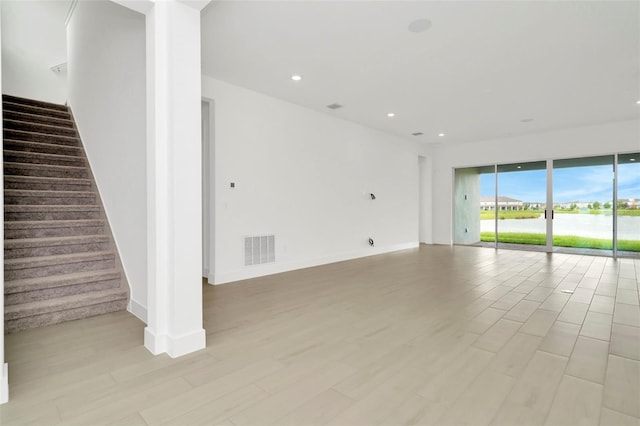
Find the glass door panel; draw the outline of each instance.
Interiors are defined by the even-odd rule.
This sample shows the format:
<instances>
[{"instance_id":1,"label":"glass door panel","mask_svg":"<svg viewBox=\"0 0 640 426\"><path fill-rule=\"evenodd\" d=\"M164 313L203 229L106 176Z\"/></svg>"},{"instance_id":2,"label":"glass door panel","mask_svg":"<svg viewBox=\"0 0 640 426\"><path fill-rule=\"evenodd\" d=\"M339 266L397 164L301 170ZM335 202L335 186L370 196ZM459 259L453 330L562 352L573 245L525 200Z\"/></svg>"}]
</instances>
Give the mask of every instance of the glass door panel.
<instances>
[{"instance_id":1,"label":"glass door panel","mask_svg":"<svg viewBox=\"0 0 640 426\"><path fill-rule=\"evenodd\" d=\"M545 249L547 244L545 213L547 195L547 169L546 160L537 162L521 163L497 165L497 236L498 247L510 248Z\"/></svg>"},{"instance_id":2,"label":"glass door panel","mask_svg":"<svg viewBox=\"0 0 640 426\"><path fill-rule=\"evenodd\" d=\"M617 254L622 257L633 257L640 258L640 152L629 154L618 154L617 193Z\"/></svg>"},{"instance_id":3,"label":"glass door panel","mask_svg":"<svg viewBox=\"0 0 640 426\"><path fill-rule=\"evenodd\" d=\"M480 220L480 237L481 245L493 247L496 247L496 232L495 234L497 216L496 205L496 176L495 172L496 166L493 165L480 168L480 204L479 208Z\"/></svg>"},{"instance_id":4,"label":"glass door panel","mask_svg":"<svg viewBox=\"0 0 640 426\"><path fill-rule=\"evenodd\" d=\"M613 170L614 156L601 156L585 158L558 160L553 160L553 246L555 251L588 252L597 252L601 254L613 254L613 195L614 175Z\"/></svg>"}]
</instances>

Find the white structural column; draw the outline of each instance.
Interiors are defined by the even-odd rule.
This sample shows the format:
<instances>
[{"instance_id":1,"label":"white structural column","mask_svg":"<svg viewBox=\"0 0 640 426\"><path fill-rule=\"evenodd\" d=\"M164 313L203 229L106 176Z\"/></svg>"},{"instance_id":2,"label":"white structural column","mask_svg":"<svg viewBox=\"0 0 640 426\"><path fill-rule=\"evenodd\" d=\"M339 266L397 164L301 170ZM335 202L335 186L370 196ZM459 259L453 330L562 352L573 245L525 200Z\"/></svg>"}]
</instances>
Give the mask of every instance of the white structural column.
<instances>
[{"instance_id":1,"label":"white structural column","mask_svg":"<svg viewBox=\"0 0 640 426\"><path fill-rule=\"evenodd\" d=\"M154 355L165 352L174 358L203 348L206 344L202 313L201 137L200 132L201 121L200 10L207 2L184 3L173 0L155 1L146 14L147 48L147 121L148 255L148 324L145 330L145 345Z\"/></svg>"},{"instance_id":2,"label":"white structural column","mask_svg":"<svg viewBox=\"0 0 640 426\"><path fill-rule=\"evenodd\" d=\"M0 335L0 404L8 402L9 391L8 386L8 366L4 361L4 286L4 277L0 275L0 281L2 284L2 292L0 292L0 320L2 324L2 332ZM0 173L0 216L2 219L2 223L4 223L4 214L3 175ZM0 266L4 271L4 259L3 246L0 250ZM1 92L1 85L2 77L1 66L2 60L0 54L0 94ZM3 226L0 230L0 241L4 241ZM0 144L3 144L2 134L0 132ZM2 159L2 150L0 150L0 162ZM0 116L2 113L2 107L0 103ZM0 3L0 19L1 17L1 1Z\"/></svg>"}]
</instances>

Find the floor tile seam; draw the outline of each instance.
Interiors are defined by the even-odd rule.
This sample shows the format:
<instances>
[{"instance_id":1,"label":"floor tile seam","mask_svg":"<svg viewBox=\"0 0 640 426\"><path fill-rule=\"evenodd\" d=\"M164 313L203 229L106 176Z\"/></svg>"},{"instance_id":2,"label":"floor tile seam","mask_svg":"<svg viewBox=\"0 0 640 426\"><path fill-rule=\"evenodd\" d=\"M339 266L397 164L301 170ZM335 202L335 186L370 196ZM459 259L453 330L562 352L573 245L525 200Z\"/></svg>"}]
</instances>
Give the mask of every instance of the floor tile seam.
<instances>
[{"instance_id":1,"label":"floor tile seam","mask_svg":"<svg viewBox=\"0 0 640 426\"><path fill-rule=\"evenodd\" d=\"M225 397L234 392L236 392L246 387L252 386L256 386L266 394L261 400L266 398L271 395L266 391L258 386L255 382L253 382L239 388L233 388L229 391L213 399L210 399L198 405L193 407L187 411L163 420L160 424L172 424L177 419L183 416L187 416L197 410L198 410L207 405L215 402ZM143 415L142 416L142 411L151 408L155 407L159 404L155 404L145 408L142 410L136 411L147 425L151 425ZM199 386L195 386L189 383L186 379L182 378L193 388L188 391L197 390ZM171 401L171 398L166 399ZM228 418L223 419L228 421ZM173 396L179 396L178 394ZM207 384L203 384L202 386Z\"/></svg>"},{"instance_id":2,"label":"floor tile seam","mask_svg":"<svg viewBox=\"0 0 640 426\"><path fill-rule=\"evenodd\" d=\"M628 414L612 408L605 406L603 400L602 407L602 408L606 408L608 410L624 416L630 417L640 424L640 417L637 417L633 415ZM601 424L602 418L602 412L603 410L601 408L601 415L599 420L599 424Z\"/></svg>"},{"instance_id":3,"label":"floor tile seam","mask_svg":"<svg viewBox=\"0 0 640 426\"><path fill-rule=\"evenodd\" d=\"M610 357L608 356L612 356L636 363L639 363L640 365L640 360L632 358L627 357L629 356L618 355L620 354L611 353L609 350L607 359ZM608 359L607 361L607 367L608 365Z\"/></svg>"},{"instance_id":4,"label":"floor tile seam","mask_svg":"<svg viewBox=\"0 0 640 426\"><path fill-rule=\"evenodd\" d=\"M562 374L573 378L588 382L594 384L598 385L603 387L603 391L604 389L605 383L602 383L593 380L578 376L574 374L568 373L566 371ZM606 373L605 375L605 381L606 383ZM608 361L607 359L607 363L608 365ZM606 372L606 368L605 366L605 370Z\"/></svg>"},{"instance_id":5,"label":"floor tile seam","mask_svg":"<svg viewBox=\"0 0 640 426\"><path fill-rule=\"evenodd\" d=\"M524 370L516 377L515 377L505 373L500 373L512 378L513 379L510 387L509 388L508 392L506 392L504 397L501 402L498 408L487 424L489 425L493 425L495 421L507 403L510 395L517 384ZM534 352L527 362L527 365L531 360L535 352Z\"/></svg>"},{"instance_id":6,"label":"floor tile seam","mask_svg":"<svg viewBox=\"0 0 640 426\"><path fill-rule=\"evenodd\" d=\"M359 400L355 398L346 394L347 393L335 388L340 384L338 383L335 384L330 387L326 389L329 390L331 390L348 399L353 403L354 403L358 401Z\"/></svg>"},{"instance_id":7,"label":"floor tile seam","mask_svg":"<svg viewBox=\"0 0 640 426\"><path fill-rule=\"evenodd\" d=\"M588 313L591 306L590 302L584 317L580 325L580 327L571 351L568 357L569 360L567 364L568 365L570 361L573 356L578 339L582 336L583 337L592 339L600 341L606 341L608 344L608 353L610 349L611 330L613 326L613 320L609 332L609 340L605 340L589 336L583 335L581 334L584 327L584 324ZM613 315L611 315L612 319L613 319Z\"/></svg>"},{"instance_id":8,"label":"floor tile seam","mask_svg":"<svg viewBox=\"0 0 640 426\"><path fill-rule=\"evenodd\" d=\"M544 420L541 424L546 424L547 421L551 412L551 410L558 394L564 376L568 376L587 381L601 385L603 388L603 395L604 393L604 385L566 373L572 356L565 357L565 356L554 354L553 355L559 356L566 359L565 365L561 374L561 378L557 386L554 391L554 393L551 404L546 412ZM575 341L572 350L571 355L572 355L575 348ZM602 411L603 401L601 403L600 412ZM577 343L577 337L576 340Z\"/></svg>"}]
</instances>

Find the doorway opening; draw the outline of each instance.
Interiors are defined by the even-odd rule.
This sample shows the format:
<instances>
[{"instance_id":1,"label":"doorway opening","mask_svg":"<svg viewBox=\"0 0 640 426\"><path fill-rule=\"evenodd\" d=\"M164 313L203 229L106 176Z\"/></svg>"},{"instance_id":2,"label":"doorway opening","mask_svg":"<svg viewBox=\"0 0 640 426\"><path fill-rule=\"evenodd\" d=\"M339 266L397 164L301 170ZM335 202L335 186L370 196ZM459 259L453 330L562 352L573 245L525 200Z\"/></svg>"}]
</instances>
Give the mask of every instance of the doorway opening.
<instances>
[{"instance_id":1,"label":"doorway opening","mask_svg":"<svg viewBox=\"0 0 640 426\"><path fill-rule=\"evenodd\" d=\"M202 276L210 283L214 283L215 259L215 240L214 236L215 214L215 187L214 158L215 154L214 143L215 136L214 127L214 101L210 99L202 99L201 103L202 167L202 269L203 267Z\"/></svg>"}]
</instances>

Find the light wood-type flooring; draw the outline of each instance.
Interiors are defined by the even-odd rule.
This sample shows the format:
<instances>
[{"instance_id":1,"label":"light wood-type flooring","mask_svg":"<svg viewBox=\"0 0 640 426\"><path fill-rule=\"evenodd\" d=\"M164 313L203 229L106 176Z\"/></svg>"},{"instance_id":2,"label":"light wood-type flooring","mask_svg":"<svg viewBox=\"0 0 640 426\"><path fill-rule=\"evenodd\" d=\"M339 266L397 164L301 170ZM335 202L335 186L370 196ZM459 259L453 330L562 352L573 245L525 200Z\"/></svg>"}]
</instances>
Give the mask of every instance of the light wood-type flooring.
<instances>
[{"instance_id":1,"label":"light wood-type flooring","mask_svg":"<svg viewBox=\"0 0 640 426\"><path fill-rule=\"evenodd\" d=\"M469 247L423 246L416 249L301 270L222 286L204 286L204 323L207 333L207 349L177 359L152 355L142 346L143 324L126 311L5 336L10 376L10 402L0 407L1 424L84 425L111 424L134 425L421 425L545 425L640 425L640 260L514 251Z\"/></svg>"}]
</instances>

